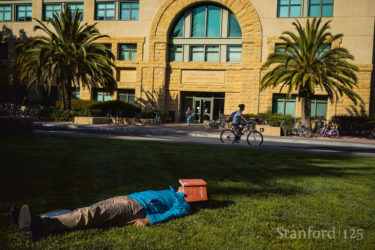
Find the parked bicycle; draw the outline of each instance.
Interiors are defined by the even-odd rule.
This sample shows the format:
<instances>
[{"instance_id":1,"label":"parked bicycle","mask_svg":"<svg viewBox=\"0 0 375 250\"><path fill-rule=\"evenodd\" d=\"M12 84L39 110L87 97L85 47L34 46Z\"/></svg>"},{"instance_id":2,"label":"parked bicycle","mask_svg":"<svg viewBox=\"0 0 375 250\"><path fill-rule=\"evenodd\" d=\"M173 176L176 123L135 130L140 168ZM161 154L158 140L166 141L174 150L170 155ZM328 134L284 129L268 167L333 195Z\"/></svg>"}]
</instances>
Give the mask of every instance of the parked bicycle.
<instances>
[{"instance_id":1,"label":"parked bicycle","mask_svg":"<svg viewBox=\"0 0 375 250\"><path fill-rule=\"evenodd\" d=\"M155 117L152 122L153 125L160 125L161 124L161 120L160 116L158 112L156 112Z\"/></svg>"},{"instance_id":2,"label":"parked bicycle","mask_svg":"<svg viewBox=\"0 0 375 250\"><path fill-rule=\"evenodd\" d=\"M26 118L37 119L42 108L41 106L32 106L18 105L10 103L6 103L8 104L2 104L0 105L0 109L2 113L8 116L20 118Z\"/></svg>"},{"instance_id":3,"label":"parked bicycle","mask_svg":"<svg viewBox=\"0 0 375 250\"><path fill-rule=\"evenodd\" d=\"M117 112L116 113L115 119L116 125L124 125L124 121L125 117L124 118L123 112L119 111Z\"/></svg>"},{"instance_id":4,"label":"parked bicycle","mask_svg":"<svg viewBox=\"0 0 375 250\"><path fill-rule=\"evenodd\" d=\"M322 137L335 137L335 138L339 137L339 133L338 129L334 127L330 122L328 125L328 127L326 123L324 123L322 128L318 131L317 136Z\"/></svg>"},{"instance_id":5,"label":"parked bicycle","mask_svg":"<svg viewBox=\"0 0 375 250\"><path fill-rule=\"evenodd\" d=\"M302 124L303 123L299 120L297 120L296 119L295 124L293 128L293 135L297 135L302 136L304 137L309 136L308 131Z\"/></svg>"},{"instance_id":6,"label":"parked bicycle","mask_svg":"<svg viewBox=\"0 0 375 250\"><path fill-rule=\"evenodd\" d=\"M280 125L280 126L282 133L283 136L287 136L288 134L287 128L286 125L285 120L281 120Z\"/></svg>"},{"instance_id":7,"label":"parked bicycle","mask_svg":"<svg viewBox=\"0 0 375 250\"><path fill-rule=\"evenodd\" d=\"M256 130L256 123L254 120L247 122L244 126L241 133L237 136L241 139L242 135L247 134L247 143L250 145L254 145L261 146L263 142L263 136L260 132ZM235 143L236 136L238 132L236 128L236 127L233 126L229 129L227 129L223 130L220 136L220 139L222 143L233 144Z\"/></svg>"}]
</instances>

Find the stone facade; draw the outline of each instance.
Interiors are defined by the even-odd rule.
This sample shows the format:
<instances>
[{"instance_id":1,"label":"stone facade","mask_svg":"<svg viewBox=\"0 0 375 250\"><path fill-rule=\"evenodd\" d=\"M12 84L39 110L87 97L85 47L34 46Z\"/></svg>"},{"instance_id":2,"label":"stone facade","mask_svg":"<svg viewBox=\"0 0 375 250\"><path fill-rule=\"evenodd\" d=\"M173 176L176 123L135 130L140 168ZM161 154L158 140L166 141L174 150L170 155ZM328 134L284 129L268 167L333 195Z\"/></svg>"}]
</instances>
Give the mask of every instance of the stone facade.
<instances>
[{"instance_id":1,"label":"stone facade","mask_svg":"<svg viewBox=\"0 0 375 250\"><path fill-rule=\"evenodd\" d=\"M133 61L126 61L116 60L116 67L114 73L118 82L118 87L124 89L134 89L136 101L140 104L164 112L172 111L176 112L176 120L184 114L182 92L208 92L225 94L224 113L228 114L237 109L238 103L244 103L246 107L246 113L255 113L268 112L272 110L272 98L274 93L278 93L279 89L270 89L260 92L260 81L263 73L260 69L268 54L274 51L276 43L280 42L279 37L284 30L293 29L291 25L293 18L276 18L277 0L217 0L213 1L191 0L139 0L139 20L131 21L95 21L95 0L84 0L84 21L89 23L98 22L98 27L101 33L111 36L99 42L112 44L112 53L117 56L119 44L130 43L137 43L137 59ZM232 12L236 16L242 31L242 62L168 62L168 51L169 35L177 18L188 8L202 3L211 3L223 6ZM353 12L348 14L350 7L344 8L343 5L353 4L345 0L337 0L335 4L335 11L333 17L332 33L344 33L343 41L337 41L332 47L344 46L356 57L355 63L360 69L358 76L358 92L364 101L363 105L354 106L348 98L343 97L334 103L328 102L327 113L328 118L338 114L363 113L375 115L375 86L373 74L374 28L375 6L372 0L363 0L357 1L358 8L353 7ZM15 22L1 23L1 25L10 29L16 34L22 29L29 37L35 35L32 29L36 22ZM42 19L42 0L32 0L33 8L33 17ZM80 88L80 99L86 99L93 98L89 89ZM300 118L300 100L297 99L295 116ZM357 44L363 41L362 50L358 50ZM358 26L350 25L357 22L362 24ZM319 89L316 94L325 95ZM0 0L0 4L11 2ZM300 18L302 23L306 18ZM115 91L113 98L117 96ZM359 26L361 31L356 30Z\"/></svg>"}]
</instances>

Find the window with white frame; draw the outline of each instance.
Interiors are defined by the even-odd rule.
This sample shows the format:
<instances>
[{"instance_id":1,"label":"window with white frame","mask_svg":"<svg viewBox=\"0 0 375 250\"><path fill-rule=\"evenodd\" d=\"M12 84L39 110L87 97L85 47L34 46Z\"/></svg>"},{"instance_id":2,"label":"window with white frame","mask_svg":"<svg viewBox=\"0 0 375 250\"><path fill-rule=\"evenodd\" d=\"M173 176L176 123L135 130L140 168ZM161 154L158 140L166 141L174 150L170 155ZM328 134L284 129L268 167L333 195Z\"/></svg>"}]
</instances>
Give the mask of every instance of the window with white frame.
<instances>
[{"instance_id":1,"label":"window with white frame","mask_svg":"<svg viewBox=\"0 0 375 250\"><path fill-rule=\"evenodd\" d=\"M115 18L115 3L113 2L97 2L96 5L96 20L114 20Z\"/></svg>"},{"instance_id":2,"label":"window with white frame","mask_svg":"<svg viewBox=\"0 0 375 250\"><path fill-rule=\"evenodd\" d=\"M71 92L71 99L80 99L80 88L78 87L74 88L73 88Z\"/></svg>"},{"instance_id":3,"label":"window with white frame","mask_svg":"<svg viewBox=\"0 0 375 250\"><path fill-rule=\"evenodd\" d=\"M329 17L333 16L334 0L277 0L277 17Z\"/></svg>"},{"instance_id":4,"label":"window with white frame","mask_svg":"<svg viewBox=\"0 0 375 250\"><path fill-rule=\"evenodd\" d=\"M32 19L32 5L30 4L26 4L24 5L16 5L16 21L31 21Z\"/></svg>"},{"instance_id":5,"label":"window with white frame","mask_svg":"<svg viewBox=\"0 0 375 250\"><path fill-rule=\"evenodd\" d=\"M272 113L276 113L279 114L295 116L296 104L296 95L292 95L292 96L288 98L286 95L287 94L273 94Z\"/></svg>"},{"instance_id":6,"label":"window with white frame","mask_svg":"<svg viewBox=\"0 0 375 250\"><path fill-rule=\"evenodd\" d=\"M328 97L326 96L313 96L311 100L311 117L322 117L326 119L327 115Z\"/></svg>"},{"instance_id":7,"label":"window with white frame","mask_svg":"<svg viewBox=\"0 0 375 250\"><path fill-rule=\"evenodd\" d=\"M330 50L331 48L331 44L324 44L318 48L315 54L315 58L318 58L322 56L326 52ZM288 46L284 43L276 43L275 46L275 52L282 52L286 51L287 47ZM288 53L293 53L294 51L295 50L288 49ZM297 49L299 48L298 45L295 45Z\"/></svg>"},{"instance_id":8,"label":"window with white frame","mask_svg":"<svg viewBox=\"0 0 375 250\"><path fill-rule=\"evenodd\" d=\"M169 61L183 62L183 50L182 46L170 46L169 49Z\"/></svg>"},{"instance_id":9,"label":"window with white frame","mask_svg":"<svg viewBox=\"0 0 375 250\"><path fill-rule=\"evenodd\" d=\"M47 3L43 5L43 20L47 21L52 19L54 14L60 14L65 5L69 8L71 9L72 15L74 19L75 15L75 14L77 10L80 15L79 21L83 19L83 12L84 4L82 3L68 2L70 3Z\"/></svg>"},{"instance_id":10,"label":"window with white frame","mask_svg":"<svg viewBox=\"0 0 375 250\"><path fill-rule=\"evenodd\" d=\"M219 60L219 46L191 46L190 49L190 61L195 62L204 62L202 61L209 62L218 62Z\"/></svg>"},{"instance_id":11,"label":"window with white frame","mask_svg":"<svg viewBox=\"0 0 375 250\"><path fill-rule=\"evenodd\" d=\"M120 2L120 20L138 20L139 16L139 2Z\"/></svg>"},{"instance_id":12,"label":"window with white frame","mask_svg":"<svg viewBox=\"0 0 375 250\"><path fill-rule=\"evenodd\" d=\"M44 6L43 20L45 20L45 21L53 19L54 15L57 15L61 13L62 6L60 5L62 4L44 4L43 8Z\"/></svg>"},{"instance_id":13,"label":"window with white frame","mask_svg":"<svg viewBox=\"0 0 375 250\"><path fill-rule=\"evenodd\" d=\"M299 17L301 16L301 12L302 0L278 0L277 13L277 17Z\"/></svg>"},{"instance_id":14,"label":"window with white frame","mask_svg":"<svg viewBox=\"0 0 375 250\"><path fill-rule=\"evenodd\" d=\"M135 104L135 90L133 89L118 89L117 94L117 99L130 104Z\"/></svg>"},{"instance_id":15,"label":"window with white frame","mask_svg":"<svg viewBox=\"0 0 375 250\"><path fill-rule=\"evenodd\" d=\"M242 58L242 47L240 46L227 46L227 61L230 62L240 62Z\"/></svg>"},{"instance_id":16,"label":"window with white frame","mask_svg":"<svg viewBox=\"0 0 375 250\"><path fill-rule=\"evenodd\" d=\"M136 61L137 57L137 44L120 44L119 47L119 60L132 61Z\"/></svg>"},{"instance_id":17,"label":"window with white frame","mask_svg":"<svg viewBox=\"0 0 375 250\"><path fill-rule=\"evenodd\" d=\"M333 16L333 0L310 0L309 3L309 17L329 17Z\"/></svg>"},{"instance_id":18,"label":"window with white frame","mask_svg":"<svg viewBox=\"0 0 375 250\"><path fill-rule=\"evenodd\" d=\"M11 21L12 19L12 6L10 5L0 5L0 22L4 22Z\"/></svg>"},{"instance_id":19,"label":"window with white frame","mask_svg":"<svg viewBox=\"0 0 375 250\"><path fill-rule=\"evenodd\" d=\"M110 93L105 91L104 89L93 89L93 100L98 101L108 101L112 100L112 97Z\"/></svg>"},{"instance_id":20,"label":"window with white frame","mask_svg":"<svg viewBox=\"0 0 375 250\"><path fill-rule=\"evenodd\" d=\"M69 7L71 9L73 17L74 17L77 10L80 15L80 18L78 19L82 20L83 18L83 14L84 4L82 3L67 3L67 7Z\"/></svg>"},{"instance_id":21,"label":"window with white frame","mask_svg":"<svg viewBox=\"0 0 375 250\"><path fill-rule=\"evenodd\" d=\"M242 51L242 33L241 28L234 14L227 9L218 5L204 4L188 9L178 17L171 30L169 45L169 61L198 62L240 62Z\"/></svg>"}]
</instances>

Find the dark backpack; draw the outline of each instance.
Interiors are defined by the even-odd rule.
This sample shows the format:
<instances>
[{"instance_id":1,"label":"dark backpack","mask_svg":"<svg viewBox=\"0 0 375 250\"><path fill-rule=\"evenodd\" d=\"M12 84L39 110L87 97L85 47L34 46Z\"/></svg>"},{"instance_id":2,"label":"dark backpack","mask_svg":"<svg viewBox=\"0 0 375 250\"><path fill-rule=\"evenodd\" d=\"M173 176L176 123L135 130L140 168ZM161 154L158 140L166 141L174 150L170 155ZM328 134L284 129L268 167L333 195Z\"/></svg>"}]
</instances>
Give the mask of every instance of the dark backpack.
<instances>
[{"instance_id":1,"label":"dark backpack","mask_svg":"<svg viewBox=\"0 0 375 250\"><path fill-rule=\"evenodd\" d=\"M238 111L234 111L230 116L229 121L232 122L233 122L233 119L235 115L237 112Z\"/></svg>"}]
</instances>

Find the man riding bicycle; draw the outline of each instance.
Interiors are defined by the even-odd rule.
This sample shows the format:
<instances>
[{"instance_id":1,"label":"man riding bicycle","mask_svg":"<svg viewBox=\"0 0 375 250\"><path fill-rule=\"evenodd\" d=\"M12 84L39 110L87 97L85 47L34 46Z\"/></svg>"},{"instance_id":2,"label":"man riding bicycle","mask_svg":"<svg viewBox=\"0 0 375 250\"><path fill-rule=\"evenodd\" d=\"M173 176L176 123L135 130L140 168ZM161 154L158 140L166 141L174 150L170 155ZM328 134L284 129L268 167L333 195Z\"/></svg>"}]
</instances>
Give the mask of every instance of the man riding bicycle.
<instances>
[{"instance_id":1,"label":"man riding bicycle","mask_svg":"<svg viewBox=\"0 0 375 250\"><path fill-rule=\"evenodd\" d=\"M244 117L242 112L244 111L245 107L245 105L244 104L240 104L239 107L240 109L234 114L232 122L232 125L236 128L237 132L235 136L235 142L239 143L240 137L241 134L244 127L243 125L249 121Z\"/></svg>"}]
</instances>

